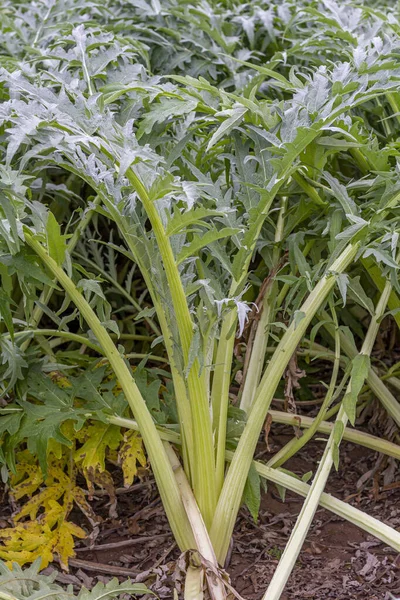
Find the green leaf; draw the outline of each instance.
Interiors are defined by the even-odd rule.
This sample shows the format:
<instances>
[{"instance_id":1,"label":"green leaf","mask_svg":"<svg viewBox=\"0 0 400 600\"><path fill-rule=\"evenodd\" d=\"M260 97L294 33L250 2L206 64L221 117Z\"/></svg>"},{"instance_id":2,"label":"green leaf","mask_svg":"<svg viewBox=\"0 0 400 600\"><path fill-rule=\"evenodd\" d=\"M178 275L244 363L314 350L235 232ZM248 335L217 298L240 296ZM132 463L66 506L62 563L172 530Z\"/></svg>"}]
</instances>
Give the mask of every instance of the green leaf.
<instances>
[{"instance_id":1,"label":"green leaf","mask_svg":"<svg viewBox=\"0 0 400 600\"><path fill-rule=\"evenodd\" d=\"M323 172L324 177L330 186L332 192L334 196L340 203L346 215L349 214L354 215L358 215L358 208L354 201L350 197L345 186L340 183L338 179L334 177L328 172Z\"/></svg>"},{"instance_id":2,"label":"green leaf","mask_svg":"<svg viewBox=\"0 0 400 600\"><path fill-rule=\"evenodd\" d=\"M206 150L207 152L223 137L227 134L237 125L243 120L243 118L247 111L247 108L242 107L238 107L230 110L224 111L224 115L229 115L229 117L221 123L221 124L212 136L207 146ZM217 113L216 117L219 116Z\"/></svg>"},{"instance_id":3,"label":"green leaf","mask_svg":"<svg viewBox=\"0 0 400 600\"><path fill-rule=\"evenodd\" d=\"M168 222L166 229L166 233L168 236L173 235L185 230L190 226L196 224L200 224L203 226L209 227L210 225L202 220L206 218L216 216L224 216L223 212L217 210L213 210L202 207L183 212L176 210L173 216Z\"/></svg>"},{"instance_id":4,"label":"green leaf","mask_svg":"<svg viewBox=\"0 0 400 600\"><path fill-rule=\"evenodd\" d=\"M112 598L118 598L123 594L140 595L149 594L156 595L148 589L146 585L139 583L132 583L129 579L121 584L117 579L113 579L105 584L98 582L93 589L89 591L83 587L76 600L108 600Z\"/></svg>"},{"instance_id":5,"label":"green leaf","mask_svg":"<svg viewBox=\"0 0 400 600\"><path fill-rule=\"evenodd\" d=\"M48 251L51 258L60 266L64 263L66 252L67 247L66 242L66 237L61 234L60 226L52 212L49 212L48 215L46 227L46 231Z\"/></svg>"},{"instance_id":6,"label":"green leaf","mask_svg":"<svg viewBox=\"0 0 400 600\"><path fill-rule=\"evenodd\" d=\"M367 295L364 290L360 282L360 277L358 276L353 278L349 278L347 282L347 288L348 296L355 302L363 307L368 311L371 316L374 315L375 310L374 305L371 299Z\"/></svg>"},{"instance_id":7,"label":"green leaf","mask_svg":"<svg viewBox=\"0 0 400 600\"><path fill-rule=\"evenodd\" d=\"M308 472L304 474L301 478L302 481L306 483L310 480L313 474L313 471L308 471Z\"/></svg>"},{"instance_id":8,"label":"green leaf","mask_svg":"<svg viewBox=\"0 0 400 600\"><path fill-rule=\"evenodd\" d=\"M344 430L345 428L343 423L341 420L337 420L335 423L333 431L333 439L336 445L339 445L342 439Z\"/></svg>"},{"instance_id":9,"label":"green leaf","mask_svg":"<svg viewBox=\"0 0 400 600\"><path fill-rule=\"evenodd\" d=\"M399 266L395 260L388 253L381 249L370 247L365 250L363 257L367 258L372 255L374 256L377 261L382 263L397 270L399 269Z\"/></svg>"},{"instance_id":10,"label":"green leaf","mask_svg":"<svg viewBox=\"0 0 400 600\"><path fill-rule=\"evenodd\" d=\"M255 466L251 464L245 486L243 494L243 501L249 510L255 522L257 521L261 500L261 480L259 475L256 470Z\"/></svg>"},{"instance_id":11,"label":"green leaf","mask_svg":"<svg viewBox=\"0 0 400 600\"><path fill-rule=\"evenodd\" d=\"M217 231L216 230L207 232L202 235L194 235L193 239L189 245L183 247L177 258L178 265L184 261L184 260L197 254L198 251L207 246L218 240L235 235L241 230L237 228L231 228L227 227Z\"/></svg>"},{"instance_id":12,"label":"green leaf","mask_svg":"<svg viewBox=\"0 0 400 600\"><path fill-rule=\"evenodd\" d=\"M15 404L10 404L5 408L0 408L0 437L2 437L6 431L11 435L14 435L19 430L22 418L23 418L23 411L20 407Z\"/></svg>"},{"instance_id":13,"label":"green leaf","mask_svg":"<svg viewBox=\"0 0 400 600\"><path fill-rule=\"evenodd\" d=\"M14 342L14 327L12 315L10 306L13 301L3 289L0 289L0 314L3 319L11 338L12 342Z\"/></svg>"},{"instance_id":14,"label":"green leaf","mask_svg":"<svg viewBox=\"0 0 400 600\"><path fill-rule=\"evenodd\" d=\"M98 582L90 591L83 586L78 595L73 594L72 587L66 587L54 583L55 572L49 575L39 573L42 560L38 559L28 568L21 568L15 561L10 568L0 560L0 589L6 596L7 600L48 600L110 600L114 598L124 598L128 595L140 596L146 594L156 595L141 583L133 583L128 579L121 583L115 578L106 583Z\"/></svg>"},{"instance_id":15,"label":"green leaf","mask_svg":"<svg viewBox=\"0 0 400 600\"><path fill-rule=\"evenodd\" d=\"M58 289L56 285L36 263L36 256L31 256L27 254L25 250L21 247L21 252L13 256L4 254L0 256L0 262L8 267L9 267L9 275L16 273L20 279L26 279L27 281L38 282L49 286Z\"/></svg>"},{"instance_id":16,"label":"green leaf","mask_svg":"<svg viewBox=\"0 0 400 600\"><path fill-rule=\"evenodd\" d=\"M64 435L61 430L62 425L68 420L74 420L77 431L81 428L86 418L85 411L71 407L61 409L54 406L35 405L21 400L19 402L24 410L26 416L24 420L23 424L18 433L17 441L20 442L26 437L28 450L34 455L37 455L41 469L45 475L48 467L47 458L47 454L48 444L50 440L56 440L61 444L71 448L71 440Z\"/></svg>"},{"instance_id":17,"label":"green leaf","mask_svg":"<svg viewBox=\"0 0 400 600\"><path fill-rule=\"evenodd\" d=\"M20 348L9 339L0 337L0 341L1 363L6 367L1 376L0 383L4 385L8 379L8 384L3 391L5 392L12 388L18 380L24 380L24 375L23 371L28 365Z\"/></svg>"},{"instance_id":18,"label":"green leaf","mask_svg":"<svg viewBox=\"0 0 400 600\"><path fill-rule=\"evenodd\" d=\"M57 385L48 377L39 372L31 370L28 374L27 379L28 393L33 397L39 400L48 406L62 408L68 407L72 405L71 391L70 388L62 388Z\"/></svg>"},{"instance_id":19,"label":"green leaf","mask_svg":"<svg viewBox=\"0 0 400 600\"><path fill-rule=\"evenodd\" d=\"M346 413L352 425L354 426L356 415L356 408L358 397L368 375L370 367L370 358L368 355L358 354L352 361L351 375L349 389L343 399L343 405Z\"/></svg>"},{"instance_id":20,"label":"green leaf","mask_svg":"<svg viewBox=\"0 0 400 600\"><path fill-rule=\"evenodd\" d=\"M339 273L341 274L336 274L336 279L340 293L342 297L343 303L343 307L347 306L346 305L347 293L347 289L349 281L349 279L348 275L344 273Z\"/></svg>"},{"instance_id":21,"label":"green leaf","mask_svg":"<svg viewBox=\"0 0 400 600\"><path fill-rule=\"evenodd\" d=\"M103 300L106 300L100 284L97 280L93 279L80 279L76 286L88 294L92 293L94 294Z\"/></svg>"},{"instance_id":22,"label":"green leaf","mask_svg":"<svg viewBox=\"0 0 400 600\"><path fill-rule=\"evenodd\" d=\"M334 466L336 470L337 472L339 467L340 455L339 446L335 444L334 444L332 448L332 457Z\"/></svg>"},{"instance_id":23,"label":"green leaf","mask_svg":"<svg viewBox=\"0 0 400 600\"><path fill-rule=\"evenodd\" d=\"M147 113L142 120L136 134L138 140L145 134L149 134L157 123L161 123L179 116L182 116L191 112L197 107L198 101L192 98L185 99L181 98L172 98L162 97L159 102L152 105L150 112Z\"/></svg>"}]
</instances>

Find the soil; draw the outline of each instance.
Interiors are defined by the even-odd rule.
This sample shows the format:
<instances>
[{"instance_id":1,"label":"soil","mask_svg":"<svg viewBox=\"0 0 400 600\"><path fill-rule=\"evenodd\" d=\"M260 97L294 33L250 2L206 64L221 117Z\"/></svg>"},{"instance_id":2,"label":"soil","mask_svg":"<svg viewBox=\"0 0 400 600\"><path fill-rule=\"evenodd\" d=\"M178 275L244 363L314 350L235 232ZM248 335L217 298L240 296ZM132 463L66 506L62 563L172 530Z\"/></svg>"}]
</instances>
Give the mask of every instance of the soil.
<instances>
[{"instance_id":1,"label":"soil","mask_svg":"<svg viewBox=\"0 0 400 600\"><path fill-rule=\"evenodd\" d=\"M179 567L179 552L173 540L152 478L144 480L127 491L120 489L118 494L117 517L110 517L107 496L99 495L92 500L93 508L103 519L95 536L77 544L76 558L71 560L69 573L62 572L57 564L48 567L47 572L57 569L57 581L66 584L73 584L78 589L83 585L90 588L99 580L104 581L116 576L145 582L162 599L173 599L173 588L181 589L183 579ZM325 600L387 600L400 597L400 558L396 552L357 527L320 508L316 513L313 524L281 600ZM260 600L276 567L302 505L302 498L288 492L283 503L276 487L271 484L263 495L258 521L254 522L246 508L242 509L237 521L228 571L234 588L246 600ZM327 491L369 513L395 528L400 529L400 484L391 459L379 463L377 453L344 442L341 448L341 469L330 476ZM299 475L315 470L323 448L321 441L314 441L286 464L286 468ZM274 425L268 441L273 452L277 450L294 435L291 428ZM88 529L88 524L79 512L72 514L72 519ZM5 502L0 513L0 518L9 519L10 507ZM268 459L264 445L259 445L259 454ZM385 486L385 479L390 470L392 483ZM365 482L361 478L367 473L371 473Z\"/></svg>"}]
</instances>

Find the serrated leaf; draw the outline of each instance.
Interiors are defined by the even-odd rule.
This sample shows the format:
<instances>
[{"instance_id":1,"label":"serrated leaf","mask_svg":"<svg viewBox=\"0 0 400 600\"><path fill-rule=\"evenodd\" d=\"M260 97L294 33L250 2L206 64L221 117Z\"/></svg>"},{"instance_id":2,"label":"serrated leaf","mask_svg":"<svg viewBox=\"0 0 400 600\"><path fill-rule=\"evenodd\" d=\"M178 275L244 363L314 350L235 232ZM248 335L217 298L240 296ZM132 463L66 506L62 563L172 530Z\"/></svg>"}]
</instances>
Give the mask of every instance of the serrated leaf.
<instances>
[{"instance_id":1,"label":"serrated leaf","mask_svg":"<svg viewBox=\"0 0 400 600\"><path fill-rule=\"evenodd\" d=\"M74 454L74 460L81 466L89 485L93 477L97 473L103 473L105 470L105 465L106 453L108 449L118 449L122 437L119 427L99 422L97 422L88 426L85 431L86 440L82 446Z\"/></svg>"},{"instance_id":2,"label":"serrated leaf","mask_svg":"<svg viewBox=\"0 0 400 600\"><path fill-rule=\"evenodd\" d=\"M28 390L30 395L39 400L48 406L52 406L60 408L68 407L72 405L71 389L63 388L54 383L50 377L46 376L40 372L31 370L28 374L27 379Z\"/></svg>"},{"instance_id":3,"label":"serrated leaf","mask_svg":"<svg viewBox=\"0 0 400 600\"><path fill-rule=\"evenodd\" d=\"M244 107L238 107L226 112L229 116L226 120L225 119L214 133L208 143L206 150L207 152L223 137L228 133L237 125L241 122L248 109Z\"/></svg>"},{"instance_id":4,"label":"serrated leaf","mask_svg":"<svg viewBox=\"0 0 400 600\"><path fill-rule=\"evenodd\" d=\"M362 257L366 258L370 256L374 256L377 261L382 263L397 270L399 269L398 263L386 252L382 249L374 248L367 248L364 253Z\"/></svg>"},{"instance_id":5,"label":"serrated leaf","mask_svg":"<svg viewBox=\"0 0 400 600\"><path fill-rule=\"evenodd\" d=\"M23 417L23 410L15 404L10 404L5 408L0 408L0 439L7 431L10 435L14 435L18 430L20 426L21 421Z\"/></svg>"},{"instance_id":6,"label":"serrated leaf","mask_svg":"<svg viewBox=\"0 0 400 600\"><path fill-rule=\"evenodd\" d=\"M13 560L21 564L34 561L37 557L41 557L41 568L45 568L53 559L54 555L58 555L62 565L67 569L69 558L74 556L74 537L82 538L86 537L86 533L79 527L66 519L72 508L76 489L80 491L69 477L61 468L53 466L49 468L49 476L46 487L42 487L43 477L38 465L19 462L18 467L17 478L24 474L28 475L14 488L15 498L21 498L26 495L32 496L14 517L15 527L2 530L0 536L4 544L0 557L6 560ZM20 521L29 515L31 520L21 523ZM38 517L39 511L43 514Z\"/></svg>"},{"instance_id":7,"label":"serrated leaf","mask_svg":"<svg viewBox=\"0 0 400 600\"><path fill-rule=\"evenodd\" d=\"M172 118L182 116L191 112L197 107L198 101L192 98L172 98L162 97L159 102L152 105L150 111L143 117L136 134L138 140L145 134L149 134L157 123L162 123Z\"/></svg>"},{"instance_id":8,"label":"serrated leaf","mask_svg":"<svg viewBox=\"0 0 400 600\"><path fill-rule=\"evenodd\" d=\"M10 255L0 255L0 262L8 267L10 275L16 273L19 278L25 278L29 281L35 281L49 286L54 289L58 287L34 261L33 258L21 252L12 256Z\"/></svg>"},{"instance_id":9,"label":"serrated leaf","mask_svg":"<svg viewBox=\"0 0 400 600\"><path fill-rule=\"evenodd\" d=\"M166 233L168 236L176 234L187 229L190 225L199 224L203 226L208 226L208 224L203 220L209 217L220 216L225 215L221 211L209 209L203 207L199 207L185 212L176 211L173 216L168 222L166 229Z\"/></svg>"},{"instance_id":10,"label":"serrated leaf","mask_svg":"<svg viewBox=\"0 0 400 600\"><path fill-rule=\"evenodd\" d=\"M217 231L211 231L207 232L200 236L200 235L195 234L192 240L189 245L183 247L177 258L177 263L180 264L185 260L195 255L198 251L207 246L218 240L235 235L239 233L240 229L227 227Z\"/></svg>"},{"instance_id":11,"label":"serrated leaf","mask_svg":"<svg viewBox=\"0 0 400 600\"><path fill-rule=\"evenodd\" d=\"M109 600L113 598L124 598L127 594L132 595L154 594L144 584L131 582L129 578L121 583L115 578L106 583L98 582L90 591L83 586L77 596L73 594L72 586L68 586L66 591L64 586L54 583L56 573L55 569L50 575L40 575L41 559L37 558L29 568L22 569L16 562L8 566L0 560L0 588L3 594L8 594L7 600L46 600L50 598L54 600L66 600L66 596L72 600Z\"/></svg>"},{"instance_id":12,"label":"serrated leaf","mask_svg":"<svg viewBox=\"0 0 400 600\"><path fill-rule=\"evenodd\" d=\"M103 300L107 300L106 299L100 285L99 281L92 279L82 279L78 281L77 287L82 289L85 293L93 293Z\"/></svg>"}]
</instances>

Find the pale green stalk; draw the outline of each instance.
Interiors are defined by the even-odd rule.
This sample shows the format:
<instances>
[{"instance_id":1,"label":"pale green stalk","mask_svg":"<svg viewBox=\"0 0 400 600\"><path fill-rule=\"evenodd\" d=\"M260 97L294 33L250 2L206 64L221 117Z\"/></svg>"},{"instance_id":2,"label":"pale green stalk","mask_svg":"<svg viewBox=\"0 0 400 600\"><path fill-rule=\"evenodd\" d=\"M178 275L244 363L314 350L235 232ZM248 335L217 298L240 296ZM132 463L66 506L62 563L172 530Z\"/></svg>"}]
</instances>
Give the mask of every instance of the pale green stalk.
<instances>
[{"instance_id":1,"label":"pale green stalk","mask_svg":"<svg viewBox=\"0 0 400 600\"><path fill-rule=\"evenodd\" d=\"M258 322L247 371L245 374L245 380L242 395L240 401L240 408L246 412L249 412L253 403L258 385L260 381L265 360L266 351L269 335L270 324L274 314L277 286L275 281L271 281L271 283L266 289L262 304L261 315ZM284 220L285 214L287 207L287 197L282 198L275 234L275 246L273 254L273 265L272 269L276 268L278 264L280 253L279 245L283 238Z\"/></svg>"},{"instance_id":2,"label":"pale green stalk","mask_svg":"<svg viewBox=\"0 0 400 600\"><path fill-rule=\"evenodd\" d=\"M240 438L236 452L227 474L222 492L219 499L210 534L219 563L223 563L227 553L236 518L239 508L248 472L251 464L258 438L273 396L286 367L317 311L325 301L327 296L335 284L335 278L332 272L342 273L354 259L358 249L358 243L350 243L333 263L330 269L321 279L300 309L303 316L300 322L293 321L286 331L269 363L259 386L253 406L243 432Z\"/></svg>"},{"instance_id":3,"label":"pale green stalk","mask_svg":"<svg viewBox=\"0 0 400 600\"><path fill-rule=\"evenodd\" d=\"M235 310L227 314L223 321L217 352L212 391L213 425L217 448L216 457L216 482L218 497L223 487L225 472L225 450L227 419L227 415L229 404L229 388L230 384L237 315ZM263 302L263 310L257 330L250 362L245 382L245 400L251 393L251 402L260 379L265 357L265 350L268 339L267 325L270 319L274 304L275 286L267 290ZM276 229L275 240L277 244L281 241L283 232L283 220L287 204L287 198L283 198ZM279 254L279 249L274 249L274 265L278 262ZM241 403L240 408L246 410Z\"/></svg>"},{"instance_id":4,"label":"pale green stalk","mask_svg":"<svg viewBox=\"0 0 400 600\"><path fill-rule=\"evenodd\" d=\"M334 429L331 433L315 477L292 532L283 554L276 570L265 594L262 600L279 600L288 579L292 571L313 520L334 461L333 449L340 444L344 429L347 425L348 417L342 404L335 423L342 423L342 429L337 433ZM370 356L379 328L379 321L384 313L391 290L391 285L388 281L379 302L374 315L371 320L360 354L364 356ZM350 393L352 380L350 380L346 393Z\"/></svg>"},{"instance_id":5,"label":"pale green stalk","mask_svg":"<svg viewBox=\"0 0 400 600\"><path fill-rule=\"evenodd\" d=\"M231 376L231 371L235 338L237 315L236 309L229 312L224 318L222 324L215 362L216 364L213 375L211 399L212 403L213 423L213 428L215 440L216 454L216 486L218 498L223 486L225 473L225 453L227 418L227 412L229 404L229 391Z\"/></svg>"},{"instance_id":6,"label":"pale green stalk","mask_svg":"<svg viewBox=\"0 0 400 600\"><path fill-rule=\"evenodd\" d=\"M192 415L192 428L194 455L190 457L190 469L194 492L207 527L211 525L217 498L215 482L215 466L214 447L209 402L206 384L205 372L201 373L198 359L195 360L187 376L187 383ZM161 219L155 206L142 183L131 168L127 170L126 176L135 189L145 209L155 235L170 289L185 365L188 361L193 335L193 325L178 267L175 260L169 239L165 232Z\"/></svg>"},{"instance_id":7,"label":"pale green stalk","mask_svg":"<svg viewBox=\"0 0 400 600\"><path fill-rule=\"evenodd\" d=\"M189 521L188 521L171 465L152 417L125 361L119 353L107 331L102 325L94 311L84 297L78 290L73 282L58 264L50 257L45 249L30 232L26 231L25 236L26 241L58 281L78 309L82 318L86 321L102 349L104 354L108 359L117 379L120 384L129 405L136 419L147 450L162 501L166 511L175 539L182 550L193 547L194 540Z\"/></svg>"},{"instance_id":8,"label":"pale green stalk","mask_svg":"<svg viewBox=\"0 0 400 600\"><path fill-rule=\"evenodd\" d=\"M196 543L196 547L202 558L209 562L217 571L218 565L208 532L203 519L192 490L179 460L171 446L166 443L165 449L173 469L187 515L189 521L191 526ZM225 588L220 578L206 573L207 582L210 594L212 600L226 600ZM202 565L196 570L198 581L198 586L201 590L201 584L203 576L203 570ZM191 573L189 577L191 586L195 578L195 574ZM192 599L197 600L197 596Z\"/></svg>"},{"instance_id":9,"label":"pale green stalk","mask_svg":"<svg viewBox=\"0 0 400 600\"><path fill-rule=\"evenodd\" d=\"M343 434L343 439L350 442L393 457L400 460L400 446L362 431L358 431L352 428L346 427ZM273 422L304 428L309 428L314 425L315 419L301 415L296 415L274 410L268 410ZM329 435L332 431L334 427L334 423L326 421L321 421L316 428L318 432ZM274 466L275 455L268 463L268 466Z\"/></svg>"},{"instance_id":10,"label":"pale green stalk","mask_svg":"<svg viewBox=\"0 0 400 600\"><path fill-rule=\"evenodd\" d=\"M139 267L152 299L156 312L163 336L164 342L169 358L171 373L174 385L175 396L178 409L178 414L183 438L182 451L186 474L190 479L190 462L189 457L194 455L193 446L192 423L191 411L185 383L181 374L175 363L173 348L172 335L166 318L164 309L155 293L151 275L145 268L136 252L132 237L126 229L124 223L113 202L108 199L101 190L98 190L98 195L95 199L95 205L99 205L101 199L108 209L109 215L115 222L129 249L131 250L132 256ZM93 210L91 209L86 214L70 241L68 247L70 251L74 248L82 232L87 225L93 214ZM113 156L109 154L104 147L103 150L110 160L114 160ZM144 187L142 187L147 197L147 193ZM74 133L69 129L69 133ZM116 163L117 171L119 167Z\"/></svg>"},{"instance_id":11,"label":"pale green stalk","mask_svg":"<svg viewBox=\"0 0 400 600\"><path fill-rule=\"evenodd\" d=\"M242 395L240 401L240 408L247 413L249 412L253 403L261 377L265 361L265 357L268 340L270 325L274 312L276 296L276 284L274 282L267 290L263 300L261 316L258 322L249 364L244 383Z\"/></svg>"},{"instance_id":12,"label":"pale green stalk","mask_svg":"<svg viewBox=\"0 0 400 600\"><path fill-rule=\"evenodd\" d=\"M195 566L191 564L189 564L186 570L185 580L184 595L183 600L204 600L204 593L203 589L204 577L204 573L199 560L199 565Z\"/></svg>"},{"instance_id":13,"label":"pale green stalk","mask_svg":"<svg viewBox=\"0 0 400 600\"><path fill-rule=\"evenodd\" d=\"M88 347L92 349L101 354L102 354L102 349L96 344L92 341L86 336L72 333L68 331L57 330L49 329L26 329L23 331L15 332L14 336L15 338L28 336L30 340L35 336L56 337L80 344ZM10 334L4 334L3 337L10 337Z\"/></svg>"},{"instance_id":14,"label":"pale green stalk","mask_svg":"<svg viewBox=\"0 0 400 600\"><path fill-rule=\"evenodd\" d=\"M394 377L388 377L387 382L394 388L398 391L400 391L400 381L398 378Z\"/></svg>"},{"instance_id":15,"label":"pale green stalk","mask_svg":"<svg viewBox=\"0 0 400 600\"><path fill-rule=\"evenodd\" d=\"M107 415L106 418L109 423L121 427L139 432L140 430L138 423L133 419L129 418L121 417L117 415ZM167 427L163 427L156 425L156 427L161 439L175 444L181 445L182 442L180 433L171 429L167 429ZM92 415L92 418L96 418L96 415Z\"/></svg>"},{"instance_id":16,"label":"pale green stalk","mask_svg":"<svg viewBox=\"0 0 400 600\"><path fill-rule=\"evenodd\" d=\"M221 330L221 334L217 352L216 367L214 373L212 397L214 433L217 439L216 480L216 485L219 495L224 476L224 463L223 454L225 450L226 424L226 419L229 403L229 387L233 355L234 339L226 339L227 334L230 330L229 325L233 328L235 323L236 313L230 313L225 318ZM253 252L264 222L268 215L271 205L277 194L290 175L294 170L293 163L296 157L319 135L319 131L311 130L304 137L294 157L289 160L285 158L282 165L282 171L279 179L266 196L256 220L247 234L251 239L250 247L241 249L235 259L239 263L240 275L232 283L229 295L233 297L239 292L247 275Z\"/></svg>"},{"instance_id":17,"label":"pale green stalk","mask_svg":"<svg viewBox=\"0 0 400 600\"><path fill-rule=\"evenodd\" d=\"M346 426L343 433L343 439L350 442L370 449L388 456L392 456L400 461L400 446L392 442ZM301 417L280 411L270 410L267 413L271 415L273 422L305 428L311 427L314 421L312 417L301 416ZM107 418L110 423L123 427L139 431L138 425L134 420L113 415ZM179 433L175 431L166 429L165 427L157 426L161 438L174 444L181 445L181 437ZM323 421L318 425L318 432L329 435L332 431L335 423ZM271 467L268 463L266 466Z\"/></svg>"},{"instance_id":18,"label":"pale green stalk","mask_svg":"<svg viewBox=\"0 0 400 600\"><path fill-rule=\"evenodd\" d=\"M110 213L110 217L114 220L132 255L132 258L138 265L152 300L158 319L163 336L163 339L168 356L174 388L180 426L182 434L182 453L184 462L185 472L191 482L191 474L190 463L194 454L194 446L192 428L192 415L185 382L176 362L173 341L173 335L170 329L164 308L155 291L151 274L145 267L136 251L135 245L132 237L126 228L125 223L113 204L114 203L108 201L107 197L103 197L103 201Z\"/></svg>"},{"instance_id":19,"label":"pale green stalk","mask_svg":"<svg viewBox=\"0 0 400 600\"><path fill-rule=\"evenodd\" d=\"M19 600L14 596L13 596L10 594L3 592L0 591L0 600Z\"/></svg>"},{"instance_id":20,"label":"pale green stalk","mask_svg":"<svg viewBox=\"0 0 400 600\"><path fill-rule=\"evenodd\" d=\"M213 419L213 426L217 444L216 471L216 488L219 495L224 479L224 463L223 454L225 450L226 424L226 418L229 405L229 388L233 355L234 335L226 340L228 335L235 326L236 320L236 312L231 311L224 319L221 329L221 333L217 351L216 366L214 371L212 395ZM240 274L237 280L233 280L229 293L229 297L234 297L240 290L247 275L253 252L264 222L268 215L271 205L277 194L293 170L293 158L290 162L285 159L280 178L266 196L257 218L247 234L252 240L249 248L242 247L235 259L240 265ZM296 155L297 157L320 133L313 130L305 136Z\"/></svg>"}]
</instances>

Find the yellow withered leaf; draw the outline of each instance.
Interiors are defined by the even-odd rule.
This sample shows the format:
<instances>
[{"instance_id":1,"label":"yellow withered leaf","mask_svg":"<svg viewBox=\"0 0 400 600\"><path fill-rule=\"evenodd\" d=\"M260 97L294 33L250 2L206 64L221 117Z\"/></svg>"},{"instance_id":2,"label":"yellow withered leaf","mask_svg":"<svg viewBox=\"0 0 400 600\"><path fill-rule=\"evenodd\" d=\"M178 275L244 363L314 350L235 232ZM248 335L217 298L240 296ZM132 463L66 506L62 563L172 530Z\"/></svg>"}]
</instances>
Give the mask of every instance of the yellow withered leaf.
<instances>
[{"instance_id":1,"label":"yellow withered leaf","mask_svg":"<svg viewBox=\"0 0 400 600\"><path fill-rule=\"evenodd\" d=\"M64 493L64 488L60 485L53 485L45 488L35 495L27 502L24 505L18 514L14 517L14 521L19 521L23 518L29 515L30 519L34 521L37 517L39 511L42 507L46 511L51 503L58 500Z\"/></svg>"},{"instance_id":2,"label":"yellow withered leaf","mask_svg":"<svg viewBox=\"0 0 400 600\"><path fill-rule=\"evenodd\" d=\"M74 550L74 537L83 538L86 536L85 532L78 526L73 523L64 520L57 529L55 533L53 550L59 557L61 565L64 570L68 570L68 560L75 555Z\"/></svg>"},{"instance_id":3,"label":"yellow withered leaf","mask_svg":"<svg viewBox=\"0 0 400 600\"><path fill-rule=\"evenodd\" d=\"M124 434L124 440L119 452L119 460L123 472L124 480L124 486L129 487L133 482L135 476L136 476L139 463L143 468L146 464L147 460L144 451L142 439L137 432L130 430Z\"/></svg>"},{"instance_id":4,"label":"yellow withered leaf","mask_svg":"<svg viewBox=\"0 0 400 600\"><path fill-rule=\"evenodd\" d=\"M11 484L13 496L17 500L21 499L24 495L31 496L36 491L38 490L43 481L43 474L38 465L32 465L25 463L17 463L17 473L11 477ZM25 479L21 480L25 475Z\"/></svg>"},{"instance_id":5,"label":"yellow withered leaf","mask_svg":"<svg viewBox=\"0 0 400 600\"><path fill-rule=\"evenodd\" d=\"M96 516L87 502L81 489L75 485L75 480L70 478L55 461L51 461L48 470L48 475L45 481L41 478L41 483L46 483L45 487L31 497L23 506L19 513L14 517L15 527L0 530L0 558L10 563L14 561L22 565L32 562L41 557L41 568L45 568L54 559L54 554L58 555L63 568L67 568L69 558L74 556L74 537L82 538L86 536L84 530L67 520L74 503L81 508L94 526L96 522ZM38 487L40 469L37 464L22 463L20 475L25 475L25 479L15 486L14 492L18 498L37 491ZM24 522L21 520L28 516L32 520Z\"/></svg>"},{"instance_id":6,"label":"yellow withered leaf","mask_svg":"<svg viewBox=\"0 0 400 600\"><path fill-rule=\"evenodd\" d=\"M119 427L112 425L108 425L100 422L96 422L85 427L85 436L86 440L81 447L75 452L74 457L75 462L81 467L88 483L93 479L93 474L97 472L101 473L105 471L105 461L107 449L117 449L122 438Z\"/></svg>"},{"instance_id":7,"label":"yellow withered leaf","mask_svg":"<svg viewBox=\"0 0 400 600\"><path fill-rule=\"evenodd\" d=\"M53 559L55 554L57 554L63 567L67 569L68 559L74 556L73 548L74 544L73 537L83 538L86 534L81 528L74 524L66 521L61 517L58 527L52 528L47 522L45 518L39 522L18 523L14 528L9 528L0 530L0 539L2 543L0 550L0 558L10 565L12 562L16 562L22 566L27 563L31 563L41 557L41 569L46 568Z\"/></svg>"}]
</instances>

